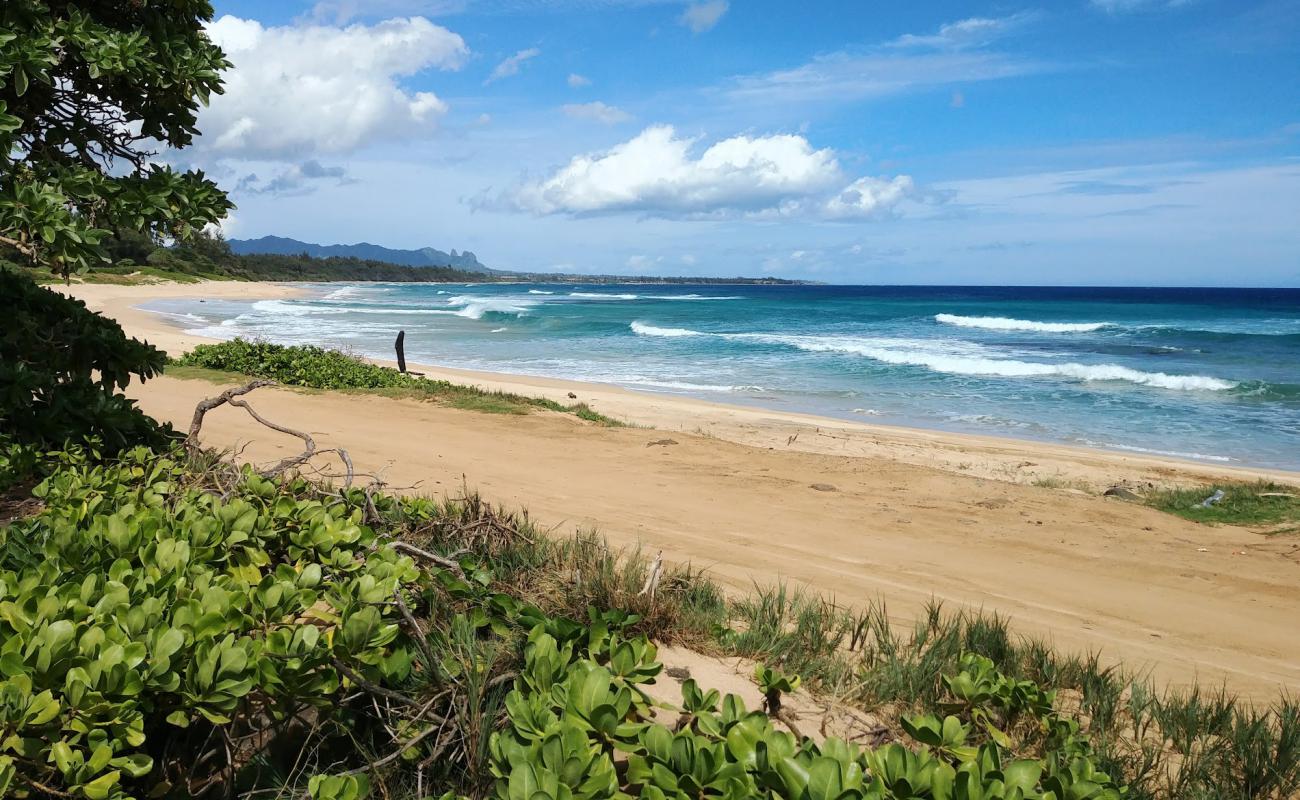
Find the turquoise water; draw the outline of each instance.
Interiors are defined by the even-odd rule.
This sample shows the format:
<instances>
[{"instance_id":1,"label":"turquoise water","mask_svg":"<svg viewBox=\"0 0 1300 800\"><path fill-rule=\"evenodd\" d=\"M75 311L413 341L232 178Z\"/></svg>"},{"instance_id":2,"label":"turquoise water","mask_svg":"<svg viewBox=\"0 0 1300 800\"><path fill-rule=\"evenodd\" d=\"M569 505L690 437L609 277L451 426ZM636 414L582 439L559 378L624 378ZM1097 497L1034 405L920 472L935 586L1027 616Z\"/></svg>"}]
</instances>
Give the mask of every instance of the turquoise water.
<instances>
[{"instance_id":1,"label":"turquoise water","mask_svg":"<svg viewBox=\"0 0 1300 800\"><path fill-rule=\"evenodd\" d=\"M260 301L168 300L145 305L195 334L335 346L362 354L392 358L394 337L404 328L409 360L465 368L606 382L637 389L874 422L1069 443L1235 464L1300 469L1300 290L752 286L312 284L305 299Z\"/></svg>"}]
</instances>

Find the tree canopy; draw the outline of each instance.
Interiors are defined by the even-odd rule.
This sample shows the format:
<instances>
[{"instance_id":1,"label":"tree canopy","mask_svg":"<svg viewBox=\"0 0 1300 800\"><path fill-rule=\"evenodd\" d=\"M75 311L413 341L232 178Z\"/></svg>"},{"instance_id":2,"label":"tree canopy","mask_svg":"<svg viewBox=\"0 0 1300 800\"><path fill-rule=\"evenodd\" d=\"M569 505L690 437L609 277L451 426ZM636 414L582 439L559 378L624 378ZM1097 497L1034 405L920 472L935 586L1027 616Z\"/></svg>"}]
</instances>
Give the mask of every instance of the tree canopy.
<instances>
[{"instance_id":1,"label":"tree canopy","mask_svg":"<svg viewBox=\"0 0 1300 800\"><path fill-rule=\"evenodd\" d=\"M232 205L221 190L199 170L179 171L154 159L163 151L183 148L193 143L199 107L222 88L221 72L231 65L205 34L204 23L212 18L212 4L202 0L6 0L0 4L0 244L15 249L32 263L47 266L65 275L104 259L103 242L112 230L140 231L154 238L184 238L225 216Z\"/></svg>"}]
</instances>

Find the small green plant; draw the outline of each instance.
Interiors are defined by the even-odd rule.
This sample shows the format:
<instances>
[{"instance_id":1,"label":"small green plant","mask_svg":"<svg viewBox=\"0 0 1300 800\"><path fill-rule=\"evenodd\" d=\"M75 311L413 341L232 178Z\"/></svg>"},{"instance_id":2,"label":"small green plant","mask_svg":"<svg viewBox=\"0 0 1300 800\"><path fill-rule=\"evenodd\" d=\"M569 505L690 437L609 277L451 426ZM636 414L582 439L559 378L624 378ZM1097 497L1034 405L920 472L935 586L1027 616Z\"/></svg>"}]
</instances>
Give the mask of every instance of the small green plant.
<instances>
[{"instance_id":1,"label":"small green plant","mask_svg":"<svg viewBox=\"0 0 1300 800\"><path fill-rule=\"evenodd\" d=\"M754 679L764 697L765 710L771 715L776 716L780 713L783 694L794 692L799 688L801 681L799 676L788 676L763 664L758 664L754 672Z\"/></svg>"}]
</instances>

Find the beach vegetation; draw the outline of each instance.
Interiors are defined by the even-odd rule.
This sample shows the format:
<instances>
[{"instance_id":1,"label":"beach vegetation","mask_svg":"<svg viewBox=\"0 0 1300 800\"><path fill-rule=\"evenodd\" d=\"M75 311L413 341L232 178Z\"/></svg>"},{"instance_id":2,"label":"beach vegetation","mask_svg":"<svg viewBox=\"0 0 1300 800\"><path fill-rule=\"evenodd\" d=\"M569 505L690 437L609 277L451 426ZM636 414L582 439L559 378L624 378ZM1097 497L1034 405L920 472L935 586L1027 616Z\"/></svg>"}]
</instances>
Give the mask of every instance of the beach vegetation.
<instances>
[{"instance_id":1,"label":"beach vegetation","mask_svg":"<svg viewBox=\"0 0 1300 800\"><path fill-rule=\"evenodd\" d=\"M1300 754L1300 714L1292 703L1257 712L1223 693L1161 693L1094 660L1067 658L1012 634L1004 619L932 607L908 632L896 632L882 607L854 613L814 596L779 588L731 601L700 571L667 566L653 596L643 589L656 566L639 552L618 553L592 533L559 538L470 494L457 498L404 497L288 476L272 479L201 452L138 448L111 458L76 452L32 491L40 508L0 528L0 570L7 613L0 616L0 714L8 736L0 767L10 793L115 798L171 795L556 798L681 797L860 798L1285 798L1294 790ZM715 654L752 657L763 709L689 680L669 725L654 713L666 702L649 694L665 668L654 642L677 641ZM782 699L810 688L829 705L874 709L887 724L864 742L796 734Z\"/></svg>"},{"instance_id":2,"label":"beach vegetation","mask_svg":"<svg viewBox=\"0 0 1300 800\"><path fill-rule=\"evenodd\" d=\"M0 329L0 428L17 442L48 449L70 443L94 442L96 448L110 454L138 444L161 444L168 429L142 413L122 392L133 379L143 381L162 372L166 354L148 344L126 336L117 322L88 310L83 302L43 289L18 272L0 271L0 307L5 308L6 322Z\"/></svg>"},{"instance_id":3,"label":"beach vegetation","mask_svg":"<svg viewBox=\"0 0 1300 800\"><path fill-rule=\"evenodd\" d=\"M541 410L574 415L584 420L605 426L618 427L625 423L599 413L582 403L567 404L545 398L533 397L422 377L370 362L344 352L308 345L291 346L239 339L226 342L200 345L173 362L179 376L196 375L182 370L198 368L207 371L200 376L210 378L226 375L249 376L273 380L283 385L316 389L373 392L394 397L406 397L443 403L455 408L492 413L521 415Z\"/></svg>"},{"instance_id":4,"label":"beach vegetation","mask_svg":"<svg viewBox=\"0 0 1300 800\"><path fill-rule=\"evenodd\" d=\"M1146 502L1154 508L1200 523L1236 525L1254 528L1274 528L1280 531L1300 529L1300 487L1269 481L1226 483L1203 486L1171 488L1154 490L1145 495ZM1212 500L1221 491L1221 498Z\"/></svg>"}]
</instances>

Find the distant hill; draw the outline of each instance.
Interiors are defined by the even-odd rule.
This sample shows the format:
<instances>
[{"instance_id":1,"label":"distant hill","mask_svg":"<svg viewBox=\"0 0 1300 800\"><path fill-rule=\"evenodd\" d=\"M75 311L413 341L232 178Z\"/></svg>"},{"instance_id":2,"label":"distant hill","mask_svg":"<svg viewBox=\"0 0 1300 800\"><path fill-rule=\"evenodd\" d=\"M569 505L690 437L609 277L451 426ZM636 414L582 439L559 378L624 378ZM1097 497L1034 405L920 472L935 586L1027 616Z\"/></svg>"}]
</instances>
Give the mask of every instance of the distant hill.
<instances>
[{"instance_id":1,"label":"distant hill","mask_svg":"<svg viewBox=\"0 0 1300 800\"><path fill-rule=\"evenodd\" d=\"M479 262L474 253L468 251L458 252L453 249L449 253L431 247L414 250L394 249L368 243L326 245L304 242L290 238L274 236L266 236L261 238L247 240L233 239L227 242L234 253L242 255L266 254L279 255L300 255L305 253L315 258L348 257L415 267L448 267L468 271L490 273L495 272Z\"/></svg>"}]
</instances>

